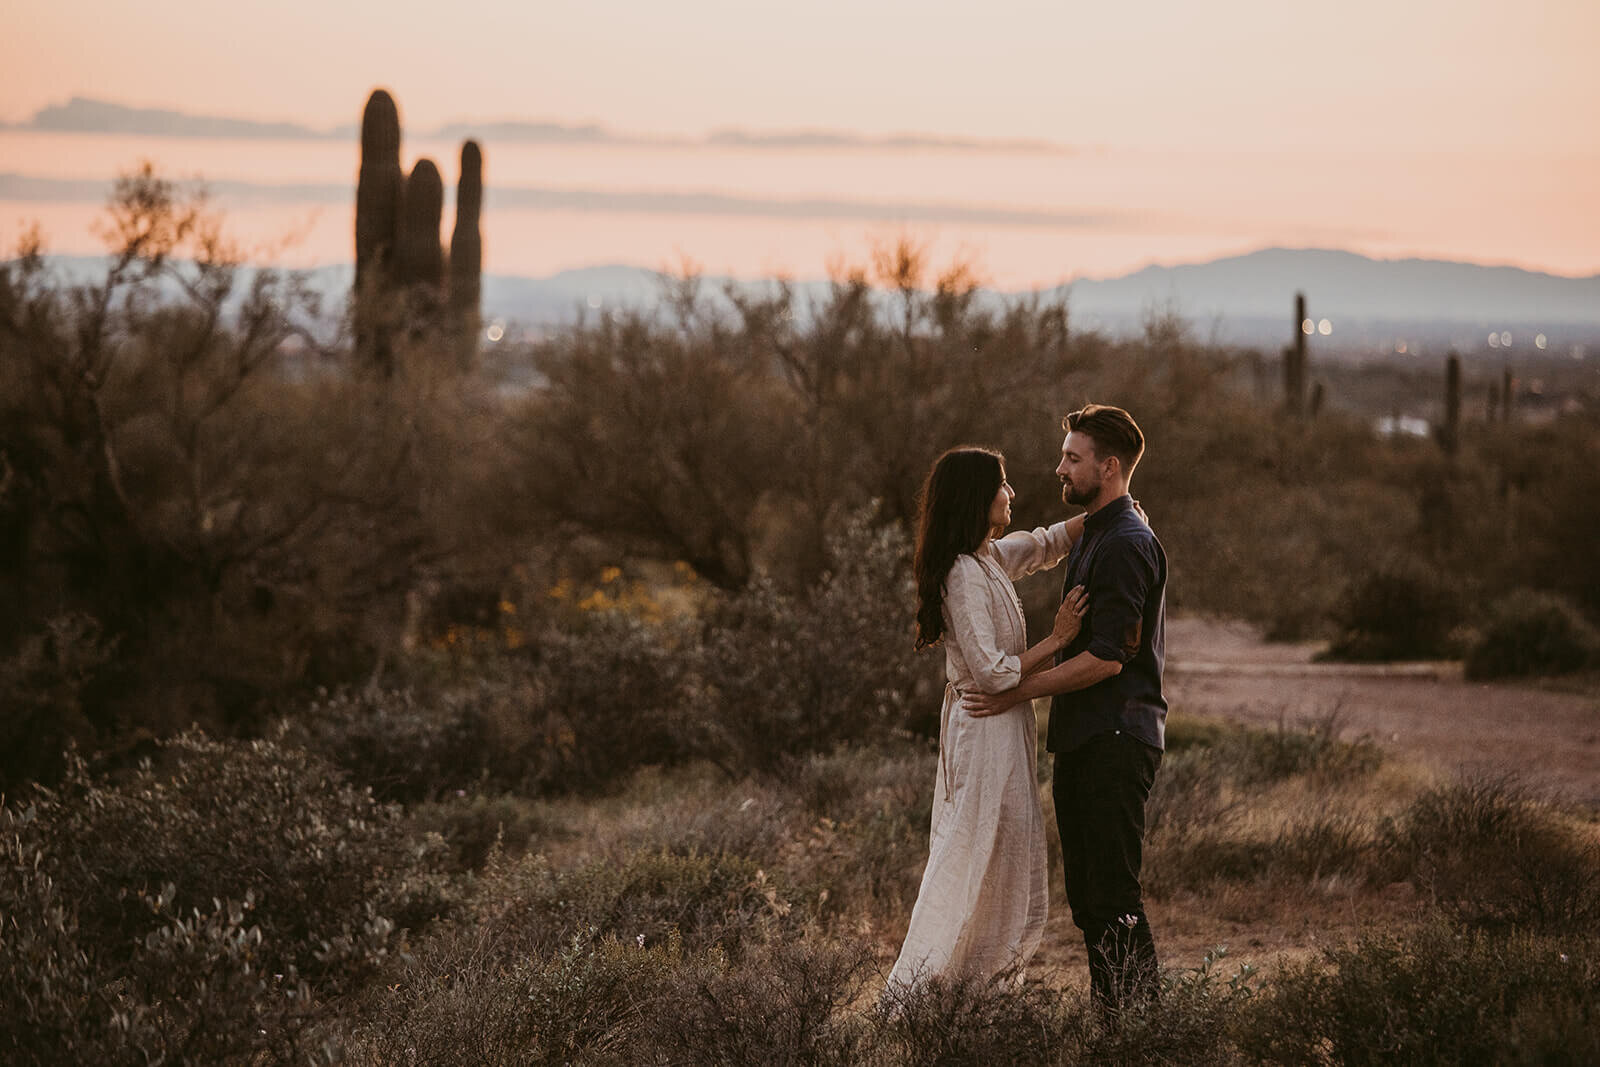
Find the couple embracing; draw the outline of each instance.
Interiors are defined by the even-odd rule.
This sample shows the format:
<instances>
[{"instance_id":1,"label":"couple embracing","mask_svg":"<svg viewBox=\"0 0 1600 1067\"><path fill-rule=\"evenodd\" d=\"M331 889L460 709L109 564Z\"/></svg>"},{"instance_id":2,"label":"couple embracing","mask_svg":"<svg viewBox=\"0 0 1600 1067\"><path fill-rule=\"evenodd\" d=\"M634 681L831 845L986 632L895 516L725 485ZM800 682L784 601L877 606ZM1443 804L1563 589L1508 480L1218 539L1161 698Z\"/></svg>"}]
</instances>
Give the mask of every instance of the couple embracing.
<instances>
[{"instance_id":1,"label":"couple embracing","mask_svg":"<svg viewBox=\"0 0 1600 1067\"><path fill-rule=\"evenodd\" d=\"M1110 1014L1157 994L1156 949L1143 907L1140 874L1145 804L1162 757L1166 708L1161 686L1167 565L1163 549L1127 490L1145 438L1131 416L1120 408L1090 404L1066 417L1058 473L1065 503L1084 506L1086 513L1053 526L1005 535L1013 495L1000 454L977 448L954 449L939 458L923 489L915 560L918 646L944 643L947 683L944 699L928 861L901 954L888 980L891 994L929 976L1018 979L1042 939L1048 904L1045 829L1037 795L1035 697L1052 696L1047 745L1054 757L1053 790L1070 910L1088 949L1092 1002ZM1065 560L1064 595L1050 635L1030 646L1013 580Z\"/></svg>"}]
</instances>

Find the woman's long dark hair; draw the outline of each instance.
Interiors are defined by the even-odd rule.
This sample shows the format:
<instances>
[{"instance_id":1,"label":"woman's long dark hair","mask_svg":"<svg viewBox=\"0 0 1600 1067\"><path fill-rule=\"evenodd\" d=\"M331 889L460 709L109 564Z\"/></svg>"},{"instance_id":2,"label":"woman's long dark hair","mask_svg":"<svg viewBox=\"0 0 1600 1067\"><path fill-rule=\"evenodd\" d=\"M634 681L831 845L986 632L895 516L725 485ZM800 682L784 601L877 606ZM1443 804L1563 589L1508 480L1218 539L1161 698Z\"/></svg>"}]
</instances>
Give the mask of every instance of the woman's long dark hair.
<instances>
[{"instance_id":1,"label":"woman's long dark hair","mask_svg":"<svg viewBox=\"0 0 1600 1067\"><path fill-rule=\"evenodd\" d=\"M942 611L944 582L957 556L979 549L990 532L988 513L1005 479L1003 455L989 449L964 447L949 450L938 458L928 476L919 495L919 516L914 568L918 594L917 649L939 642L945 629Z\"/></svg>"}]
</instances>

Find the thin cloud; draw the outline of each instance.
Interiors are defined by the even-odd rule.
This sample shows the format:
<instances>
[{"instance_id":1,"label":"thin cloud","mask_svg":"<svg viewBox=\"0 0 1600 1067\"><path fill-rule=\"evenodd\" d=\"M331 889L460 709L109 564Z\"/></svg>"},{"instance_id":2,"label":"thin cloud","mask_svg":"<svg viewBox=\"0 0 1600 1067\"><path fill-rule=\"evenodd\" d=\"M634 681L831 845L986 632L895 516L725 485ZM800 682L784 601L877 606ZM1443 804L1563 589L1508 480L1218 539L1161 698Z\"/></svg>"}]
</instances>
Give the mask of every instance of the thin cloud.
<instances>
[{"instance_id":1,"label":"thin cloud","mask_svg":"<svg viewBox=\"0 0 1600 1067\"><path fill-rule=\"evenodd\" d=\"M659 137L615 131L601 125L509 119L488 121L454 121L413 135L420 139L457 140L470 137L488 141L552 144L590 144L691 149L712 147L760 150L840 150L1056 153L1071 153L1071 147L1043 140L966 138L917 133L902 133L882 136L823 129L752 131L732 128L716 130L703 137ZM0 127L45 132L107 133L186 138L286 140L354 140L360 131L354 123L323 130L292 122L267 122L223 116L199 115L168 109L138 108L86 97L73 97L65 104L46 106L27 121Z\"/></svg>"},{"instance_id":2,"label":"thin cloud","mask_svg":"<svg viewBox=\"0 0 1600 1067\"><path fill-rule=\"evenodd\" d=\"M614 214L693 215L791 220L833 220L982 225L1085 231L1090 230L1144 228L1150 219L1142 214L1069 212L1023 207L1014 208L932 201L884 201L838 198L789 199L741 196L711 192L605 191L583 189L512 186L487 189L486 198L496 209L559 211ZM215 196L232 204L283 203L326 205L351 203L355 192L350 184L322 183L263 184L240 181L218 180L200 183ZM111 182L88 179L55 179L0 172L0 200L44 202L101 202L110 191Z\"/></svg>"}]
</instances>

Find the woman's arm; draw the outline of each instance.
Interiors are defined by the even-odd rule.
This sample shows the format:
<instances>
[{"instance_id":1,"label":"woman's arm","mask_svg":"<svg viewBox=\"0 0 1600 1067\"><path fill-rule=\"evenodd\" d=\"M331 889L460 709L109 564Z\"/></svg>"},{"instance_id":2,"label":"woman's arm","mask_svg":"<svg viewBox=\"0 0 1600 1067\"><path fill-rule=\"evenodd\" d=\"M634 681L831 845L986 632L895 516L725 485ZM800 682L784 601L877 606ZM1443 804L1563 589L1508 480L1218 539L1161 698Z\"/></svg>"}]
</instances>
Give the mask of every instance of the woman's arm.
<instances>
[{"instance_id":1,"label":"woman's arm","mask_svg":"<svg viewBox=\"0 0 1600 1067\"><path fill-rule=\"evenodd\" d=\"M955 646L979 690L988 693L999 692L1015 687L1022 678L1020 657L1001 651L992 614L988 581L979 562L970 555L958 556L945 580L944 609L947 613L945 639Z\"/></svg>"},{"instance_id":2,"label":"woman's arm","mask_svg":"<svg viewBox=\"0 0 1600 1067\"><path fill-rule=\"evenodd\" d=\"M993 546L1003 569L1012 580L1054 566L1069 554L1074 543L1081 537L1086 516L1081 514L1063 522L1033 530L1017 531L996 539Z\"/></svg>"}]
</instances>

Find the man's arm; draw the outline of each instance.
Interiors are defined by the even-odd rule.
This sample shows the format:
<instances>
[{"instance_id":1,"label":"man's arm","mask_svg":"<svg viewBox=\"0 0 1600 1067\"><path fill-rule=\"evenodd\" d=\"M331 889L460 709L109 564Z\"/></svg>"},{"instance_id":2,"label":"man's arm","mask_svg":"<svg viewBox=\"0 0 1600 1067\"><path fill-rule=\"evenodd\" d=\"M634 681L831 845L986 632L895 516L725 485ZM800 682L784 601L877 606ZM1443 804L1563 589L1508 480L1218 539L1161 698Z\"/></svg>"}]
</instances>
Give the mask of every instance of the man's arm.
<instances>
[{"instance_id":1,"label":"man's arm","mask_svg":"<svg viewBox=\"0 0 1600 1067\"><path fill-rule=\"evenodd\" d=\"M1134 540L1123 539L1105 544L1088 583L1089 614L1087 648L1060 665L1025 678L1012 690L984 695L970 694L963 699L963 706L973 715L998 714L1025 699L1082 690L1118 674L1141 646L1144 602L1156 570L1146 546Z\"/></svg>"},{"instance_id":2,"label":"man's arm","mask_svg":"<svg viewBox=\"0 0 1600 1067\"><path fill-rule=\"evenodd\" d=\"M1123 664L1117 661L1106 661L1086 651L1054 667L1028 676L1017 687L998 693L969 692L963 698L963 705L973 717L982 717L1001 713L1023 701L1087 688L1121 672Z\"/></svg>"}]
</instances>

